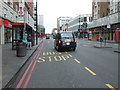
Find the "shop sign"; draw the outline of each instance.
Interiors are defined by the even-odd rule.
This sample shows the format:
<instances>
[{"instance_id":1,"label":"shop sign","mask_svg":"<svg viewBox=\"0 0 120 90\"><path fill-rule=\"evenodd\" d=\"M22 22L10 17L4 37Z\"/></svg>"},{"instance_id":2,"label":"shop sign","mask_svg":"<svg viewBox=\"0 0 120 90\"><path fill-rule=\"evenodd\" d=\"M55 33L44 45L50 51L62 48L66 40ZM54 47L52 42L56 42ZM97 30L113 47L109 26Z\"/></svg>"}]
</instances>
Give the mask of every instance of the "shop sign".
<instances>
[{"instance_id":1,"label":"shop sign","mask_svg":"<svg viewBox=\"0 0 120 90\"><path fill-rule=\"evenodd\" d=\"M25 14L24 13L23 11L19 11L18 14L19 15L21 16Z\"/></svg>"},{"instance_id":2,"label":"shop sign","mask_svg":"<svg viewBox=\"0 0 120 90\"><path fill-rule=\"evenodd\" d=\"M12 28L12 26L11 22L7 21L9 20L4 20L4 24L6 28L7 27Z\"/></svg>"}]
</instances>

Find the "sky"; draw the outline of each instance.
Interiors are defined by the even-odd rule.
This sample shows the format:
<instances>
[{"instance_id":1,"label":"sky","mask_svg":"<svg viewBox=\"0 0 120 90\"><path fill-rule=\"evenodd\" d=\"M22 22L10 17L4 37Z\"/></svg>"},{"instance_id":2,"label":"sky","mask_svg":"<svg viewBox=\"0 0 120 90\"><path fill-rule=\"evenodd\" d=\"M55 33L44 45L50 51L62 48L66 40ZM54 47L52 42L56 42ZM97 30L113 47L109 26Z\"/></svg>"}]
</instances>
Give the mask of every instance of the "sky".
<instances>
[{"instance_id":1,"label":"sky","mask_svg":"<svg viewBox=\"0 0 120 90\"><path fill-rule=\"evenodd\" d=\"M75 17L80 14L92 14L92 0L38 0L38 15L44 15L44 25L46 32L47 33L51 33L53 28L57 28L57 18L61 16L66 16L74 18Z\"/></svg>"}]
</instances>

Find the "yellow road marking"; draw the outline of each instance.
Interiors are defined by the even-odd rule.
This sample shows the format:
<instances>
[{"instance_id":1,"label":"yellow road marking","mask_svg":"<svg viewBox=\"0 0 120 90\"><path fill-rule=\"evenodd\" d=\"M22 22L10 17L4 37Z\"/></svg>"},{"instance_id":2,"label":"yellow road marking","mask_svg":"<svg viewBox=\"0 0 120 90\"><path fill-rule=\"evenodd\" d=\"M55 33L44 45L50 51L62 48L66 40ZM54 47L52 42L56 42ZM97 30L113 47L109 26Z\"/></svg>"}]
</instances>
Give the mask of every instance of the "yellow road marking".
<instances>
[{"instance_id":1,"label":"yellow road marking","mask_svg":"<svg viewBox=\"0 0 120 90\"><path fill-rule=\"evenodd\" d=\"M45 55L45 52L43 52L43 55Z\"/></svg>"},{"instance_id":2,"label":"yellow road marking","mask_svg":"<svg viewBox=\"0 0 120 90\"><path fill-rule=\"evenodd\" d=\"M45 62L45 58L44 60L45 57L39 57L41 58L37 58L39 59L38 62Z\"/></svg>"},{"instance_id":3,"label":"yellow road marking","mask_svg":"<svg viewBox=\"0 0 120 90\"><path fill-rule=\"evenodd\" d=\"M117 90L109 84L104 84L112 90Z\"/></svg>"},{"instance_id":4,"label":"yellow road marking","mask_svg":"<svg viewBox=\"0 0 120 90\"><path fill-rule=\"evenodd\" d=\"M70 54L67 54L71 57L74 57Z\"/></svg>"},{"instance_id":5,"label":"yellow road marking","mask_svg":"<svg viewBox=\"0 0 120 90\"><path fill-rule=\"evenodd\" d=\"M57 61L61 61L63 59L59 56L55 56L54 59ZM56 58L59 57L59 60Z\"/></svg>"},{"instance_id":6,"label":"yellow road marking","mask_svg":"<svg viewBox=\"0 0 120 90\"><path fill-rule=\"evenodd\" d=\"M95 73L88 68L86 67L84 68L92 74L92 75L96 75L96 73Z\"/></svg>"},{"instance_id":7,"label":"yellow road marking","mask_svg":"<svg viewBox=\"0 0 120 90\"><path fill-rule=\"evenodd\" d=\"M49 56L49 61L52 62L52 58L53 57Z\"/></svg>"},{"instance_id":8,"label":"yellow road marking","mask_svg":"<svg viewBox=\"0 0 120 90\"><path fill-rule=\"evenodd\" d=\"M76 59L73 59L78 63L80 63L80 61Z\"/></svg>"},{"instance_id":9,"label":"yellow road marking","mask_svg":"<svg viewBox=\"0 0 120 90\"><path fill-rule=\"evenodd\" d=\"M53 53L49 52L50 55Z\"/></svg>"},{"instance_id":10,"label":"yellow road marking","mask_svg":"<svg viewBox=\"0 0 120 90\"><path fill-rule=\"evenodd\" d=\"M55 52L52 53L55 54Z\"/></svg>"},{"instance_id":11,"label":"yellow road marking","mask_svg":"<svg viewBox=\"0 0 120 90\"><path fill-rule=\"evenodd\" d=\"M66 58L63 56L60 57L64 58L62 59L66 61Z\"/></svg>"},{"instance_id":12,"label":"yellow road marking","mask_svg":"<svg viewBox=\"0 0 120 90\"><path fill-rule=\"evenodd\" d=\"M46 55L49 55L49 52L46 52Z\"/></svg>"}]
</instances>

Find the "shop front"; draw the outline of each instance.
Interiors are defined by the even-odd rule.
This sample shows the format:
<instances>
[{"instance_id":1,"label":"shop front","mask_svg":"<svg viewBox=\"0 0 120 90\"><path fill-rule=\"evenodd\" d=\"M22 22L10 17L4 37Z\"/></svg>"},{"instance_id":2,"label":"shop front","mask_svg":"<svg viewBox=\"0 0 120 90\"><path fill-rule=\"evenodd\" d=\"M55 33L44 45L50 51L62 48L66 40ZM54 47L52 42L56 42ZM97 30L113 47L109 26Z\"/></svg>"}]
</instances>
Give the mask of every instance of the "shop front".
<instances>
[{"instance_id":1,"label":"shop front","mask_svg":"<svg viewBox=\"0 0 120 90\"><path fill-rule=\"evenodd\" d=\"M15 49L16 47L17 42L20 40L21 40L25 43L27 44L27 36L30 34L32 37L32 45L34 45L34 40L35 36L34 38L34 32L32 28L32 26L31 28L28 24L20 23L13 23L12 26L13 24L12 35L12 39L13 37L12 42L12 49Z\"/></svg>"},{"instance_id":2,"label":"shop front","mask_svg":"<svg viewBox=\"0 0 120 90\"><path fill-rule=\"evenodd\" d=\"M6 20L4 20L4 40L5 44L10 43L12 43L12 23L10 21Z\"/></svg>"},{"instance_id":3,"label":"shop front","mask_svg":"<svg viewBox=\"0 0 120 90\"><path fill-rule=\"evenodd\" d=\"M2 39L1 41L2 37L2 29L3 21L4 20L0 19L0 46L2 42L1 43Z\"/></svg>"}]
</instances>

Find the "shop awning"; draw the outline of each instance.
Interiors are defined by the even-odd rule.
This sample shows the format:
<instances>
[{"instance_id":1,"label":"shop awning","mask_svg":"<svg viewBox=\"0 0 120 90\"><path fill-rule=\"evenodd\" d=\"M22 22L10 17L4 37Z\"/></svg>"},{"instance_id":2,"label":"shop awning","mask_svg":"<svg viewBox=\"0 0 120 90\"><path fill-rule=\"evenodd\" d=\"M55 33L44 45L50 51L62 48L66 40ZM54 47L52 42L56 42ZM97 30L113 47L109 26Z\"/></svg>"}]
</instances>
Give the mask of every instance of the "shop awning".
<instances>
[{"instance_id":1,"label":"shop awning","mask_svg":"<svg viewBox=\"0 0 120 90\"><path fill-rule=\"evenodd\" d=\"M7 27L12 28L12 23L10 21L6 20L4 20L4 24L6 28Z\"/></svg>"},{"instance_id":2,"label":"shop awning","mask_svg":"<svg viewBox=\"0 0 120 90\"><path fill-rule=\"evenodd\" d=\"M17 25L15 26L20 25L24 25L28 23L12 23L12 25Z\"/></svg>"}]
</instances>

